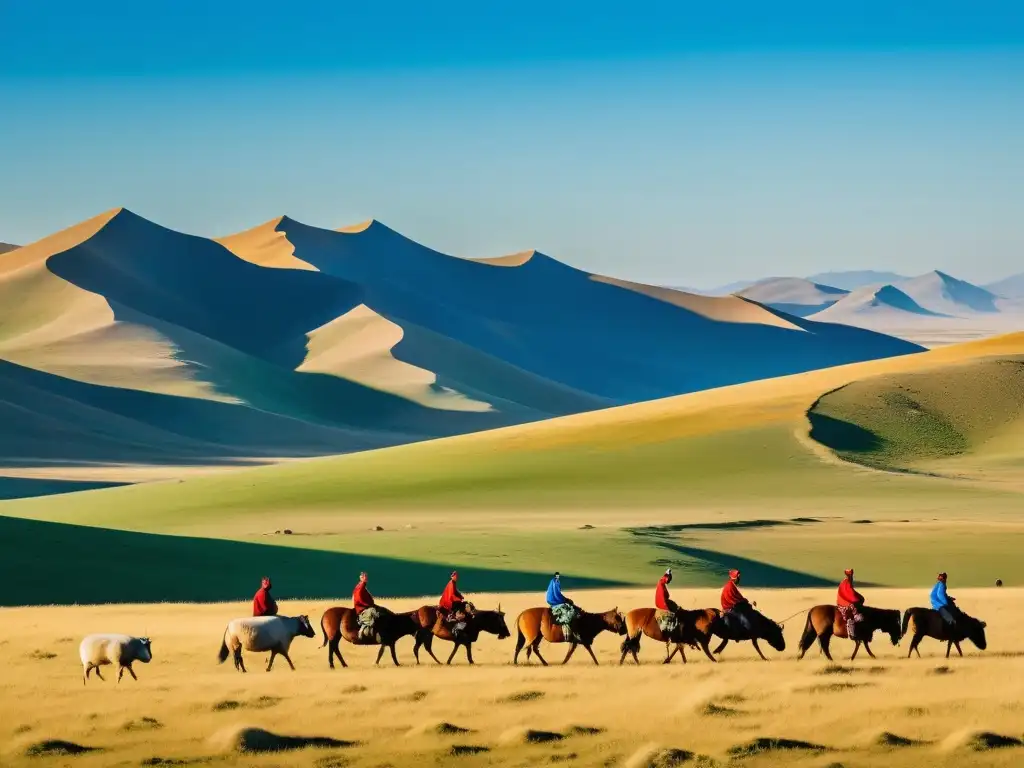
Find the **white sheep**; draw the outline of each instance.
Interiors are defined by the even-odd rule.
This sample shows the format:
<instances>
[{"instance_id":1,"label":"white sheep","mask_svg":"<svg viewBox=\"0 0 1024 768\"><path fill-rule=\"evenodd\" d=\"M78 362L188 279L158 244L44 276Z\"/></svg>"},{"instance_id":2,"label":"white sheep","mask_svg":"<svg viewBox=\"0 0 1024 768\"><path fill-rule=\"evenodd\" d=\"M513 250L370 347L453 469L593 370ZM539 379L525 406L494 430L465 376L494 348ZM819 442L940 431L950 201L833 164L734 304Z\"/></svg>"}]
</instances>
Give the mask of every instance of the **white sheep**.
<instances>
[{"instance_id":1,"label":"white sheep","mask_svg":"<svg viewBox=\"0 0 1024 768\"><path fill-rule=\"evenodd\" d=\"M271 671L275 657L278 653L285 658L292 670L296 669L287 654L292 641L296 636L315 637L315 632L307 616L303 615L297 617L269 616L240 618L231 621L226 627L218 657L220 664L227 659L229 652L233 652L236 671L246 672L241 650L256 652L271 651L267 672Z\"/></svg>"},{"instance_id":2,"label":"white sheep","mask_svg":"<svg viewBox=\"0 0 1024 768\"><path fill-rule=\"evenodd\" d=\"M132 667L133 662L149 663L152 658L150 638L139 638L121 634L93 634L84 638L80 645L80 658L84 668L83 685L94 668L98 678L103 680L99 668L104 665L117 664L119 668L117 682L121 679L126 668L134 680L138 679Z\"/></svg>"}]
</instances>

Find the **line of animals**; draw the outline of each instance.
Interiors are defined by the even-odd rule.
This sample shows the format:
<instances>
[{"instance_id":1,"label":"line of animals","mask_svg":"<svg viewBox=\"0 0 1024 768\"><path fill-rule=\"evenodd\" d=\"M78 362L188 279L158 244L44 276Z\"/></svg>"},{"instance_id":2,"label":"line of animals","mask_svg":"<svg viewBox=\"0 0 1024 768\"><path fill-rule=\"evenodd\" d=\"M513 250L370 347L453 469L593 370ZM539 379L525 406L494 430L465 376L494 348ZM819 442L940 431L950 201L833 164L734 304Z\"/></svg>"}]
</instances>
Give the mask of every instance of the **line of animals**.
<instances>
[{"instance_id":1,"label":"line of animals","mask_svg":"<svg viewBox=\"0 0 1024 768\"><path fill-rule=\"evenodd\" d=\"M598 664L591 645L603 631L622 635L620 665L630 655L636 664L643 635L666 645L666 665L677 655L686 664L685 647L700 648L711 661L731 642L750 641L762 660L767 660L757 642L762 639L778 652L785 651L784 625L767 618L739 593L740 571L733 570L722 592L722 608L682 609L670 598L668 588L673 576L669 568L657 583L654 607L636 608L623 615L617 608L597 613L583 611L561 593L559 573L554 574L547 593L548 606L527 609L516 618L517 640L512 663L517 664L524 648L527 662L534 653L543 665L548 665L540 651L541 641L570 644L563 665L581 645ZM354 607L336 606L324 612L320 624L331 670L335 660L348 667L339 647L342 639L354 645L378 645L377 665L387 648L395 665L399 665L395 646L400 639L412 635L417 665L421 647L440 665L431 647L434 637L454 643L446 663L451 664L460 646L465 649L468 662L473 664L472 647L482 632L504 639L511 636L499 604L497 610L477 610L459 593L455 572L437 605L426 605L409 612L394 613L376 604L367 589L368 577L364 572L354 592ZM962 657L961 642L968 639L981 650L986 650L985 623L960 611L945 590L947 574L941 573L931 595L932 608L916 607L903 612L864 605L864 597L854 588L852 568L847 570L839 588L836 605L818 605L808 610L797 657L801 660L816 640L827 659L832 662L830 644L833 637L855 640L851 661L862 647L874 659L870 644L876 631L888 635L894 647L906 636L912 637L907 657L916 652L922 639L928 636L947 643L946 658L954 647ZM307 615L291 617L277 615L277 606L270 594L271 580L265 577L254 599L254 616L230 620L223 634L218 660L222 663L232 654L237 671L246 672L242 651L270 653L266 671L271 671L278 654L294 669L288 650L297 636L313 638L317 635ZM101 666L118 665L118 683L126 669L134 680L133 662L148 663L152 658L151 639L111 634L88 635L79 646L85 683L94 669L99 679ZM710 643L716 637L722 641L712 653Z\"/></svg>"}]
</instances>

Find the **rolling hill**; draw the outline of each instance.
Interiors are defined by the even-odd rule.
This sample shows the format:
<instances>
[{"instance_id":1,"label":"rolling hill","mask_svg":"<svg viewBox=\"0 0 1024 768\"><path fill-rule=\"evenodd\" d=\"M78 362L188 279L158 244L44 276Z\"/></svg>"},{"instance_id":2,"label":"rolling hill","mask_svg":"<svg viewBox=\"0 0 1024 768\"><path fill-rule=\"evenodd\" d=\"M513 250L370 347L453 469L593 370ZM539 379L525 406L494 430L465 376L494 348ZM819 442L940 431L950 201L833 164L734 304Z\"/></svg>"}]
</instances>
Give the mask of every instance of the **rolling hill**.
<instances>
[{"instance_id":1,"label":"rolling hill","mask_svg":"<svg viewBox=\"0 0 1024 768\"><path fill-rule=\"evenodd\" d=\"M760 281L739 291L736 295L753 300L788 314L803 317L825 310L847 295L848 291L801 278L785 277L775 277Z\"/></svg>"},{"instance_id":2,"label":"rolling hill","mask_svg":"<svg viewBox=\"0 0 1024 768\"><path fill-rule=\"evenodd\" d=\"M433 251L375 221L338 231L315 228L284 217L218 241L168 230L125 209L115 209L0 258L0 397L6 421L0 439L0 474L27 473L49 480L68 472L80 480L131 480L130 467L165 467L168 478L181 476L186 468L344 453L490 429L828 366L917 352L920 347L876 333L790 317L736 297L711 298L592 275L533 251L496 259L464 260Z\"/></svg>"},{"instance_id":3,"label":"rolling hill","mask_svg":"<svg viewBox=\"0 0 1024 768\"><path fill-rule=\"evenodd\" d=\"M999 296L1011 299L1024 299L1024 273L1013 275L983 286L988 291Z\"/></svg>"},{"instance_id":4,"label":"rolling hill","mask_svg":"<svg viewBox=\"0 0 1024 768\"><path fill-rule=\"evenodd\" d=\"M848 291L852 291L869 286L877 286L889 283L897 283L907 279L906 276L887 271L865 270L856 270L854 271L833 271L820 273L809 276L805 279L813 282L835 287Z\"/></svg>"},{"instance_id":5,"label":"rolling hill","mask_svg":"<svg viewBox=\"0 0 1024 768\"><path fill-rule=\"evenodd\" d=\"M892 285L885 285L880 287L870 286L853 291L826 309L815 314L815 319L824 322L835 322L851 324L874 322L880 325L896 325L920 317L946 317L938 313L924 308L904 292Z\"/></svg>"}]
</instances>

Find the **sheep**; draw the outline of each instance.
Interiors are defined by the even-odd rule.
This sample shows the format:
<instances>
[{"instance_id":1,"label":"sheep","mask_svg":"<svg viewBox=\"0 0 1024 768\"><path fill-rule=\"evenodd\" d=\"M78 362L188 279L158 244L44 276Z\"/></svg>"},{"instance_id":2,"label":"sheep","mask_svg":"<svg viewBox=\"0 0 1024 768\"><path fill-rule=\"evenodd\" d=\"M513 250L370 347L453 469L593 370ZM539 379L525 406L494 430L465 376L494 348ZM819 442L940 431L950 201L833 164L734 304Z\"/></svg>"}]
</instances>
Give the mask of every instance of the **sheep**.
<instances>
[{"instance_id":1,"label":"sheep","mask_svg":"<svg viewBox=\"0 0 1024 768\"><path fill-rule=\"evenodd\" d=\"M87 682L91 671L95 668L98 679L103 680L100 671L100 666L117 663L119 669L117 679L118 684L126 668L134 680L138 679L132 667L133 662L149 663L152 658L150 638L139 638L121 634L93 634L84 638L80 645L80 658L83 665L83 685Z\"/></svg>"},{"instance_id":2,"label":"sheep","mask_svg":"<svg viewBox=\"0 0 1024 768\"><path fill-rule=\"evenodd\" d=\"M296 617L271 616L239 618L231 621L226 627L218 657L219 663L223 663L229 655L229 649L234 655L235 668L243 673L247 672L242 656L242 650L257 652L270 651L270 656L266 671L270 672L277 653L284 657L293 671L296 670L287 652L295 636L315 637L315 633L307 615Z\"/></svg>"}]
</instances>

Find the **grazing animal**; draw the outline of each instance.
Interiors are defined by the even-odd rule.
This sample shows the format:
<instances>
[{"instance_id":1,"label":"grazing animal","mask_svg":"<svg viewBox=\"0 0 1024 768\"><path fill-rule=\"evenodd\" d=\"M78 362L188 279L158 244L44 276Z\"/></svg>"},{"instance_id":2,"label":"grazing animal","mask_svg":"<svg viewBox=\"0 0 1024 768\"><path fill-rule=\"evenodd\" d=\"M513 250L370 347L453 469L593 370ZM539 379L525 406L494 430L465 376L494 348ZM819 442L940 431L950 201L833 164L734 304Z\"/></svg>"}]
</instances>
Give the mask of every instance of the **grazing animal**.
<instances>
[{"instance_id":1,"label":"grazing animal","mask_svg":"<svg viewBox=\"0 0 1024 768\"><path fill-rule=\"evenodd\" d=\"M294 672L295 668L288 654L291 643L296 636L315 637L315 632L306 615L296 617L274 616L249 617L232 620L225 629L218 657L220 663L224 662L231 652L234 656L234 662L236 670L246 673L242 651L261 652L270 651L270 656L266 670L271 671L276 655L281 654Z\"/></svg>"},{"instance_id":2,"label":"grazing animal","mask_svg":"<svg viewBox=\"0 0 1024 768\"><path fill-rule=\"evenodd\" d=\"M379 664L385 649L389 649L394 665L400 666L396 653L395 645L402 637L414 635L423 628L417 611L402 613L382 612L375 624L373 637L361 636L357 610L343 606L337 606L327 609L320 620L323 637L321 648L327 646L329 666L334 670L334 659L336 655L343 668L348 666L340 651L340 641L344 639L354 645L380 645L375 664Z\"/></svg>"},{"instance_id":3,"label":"grazing animal","mask_svg":"<svg viewBox=\"0 0 1024 768\"><path fill-rule=\"evenodd\" d=\"M916 607L906 610L902 623L902 636L910 634L912 638L907 658L916 651L920 658L919 643L925 637L931 637L947 643L946 658L950 656L951 647L955 647L961 657L964 656L959 643L968 638L980 651L988 648L985 630L987 623L962 613L958 616L955 628L949 626L937 611L929 608Z\"/></svg>"},{"instance_id":4,"label":"grazing animal","mask_svg":"<svg viewBox=\"0 0 1024 768\"><path fill-rule=\"evenodd\" d=\"M540 644L542 639L550 643L572 643L562 664L568 662L579 644L588 651L596 666L598 662L592 650L592 644L597 635L605 631L611 631L620 635L625 634L626 628L625 618L616 608L600 613L582 612L575 623L578 640L567 638L562 626L553 621L550 606L526 609L517 618L517 642L513 662L517 664L520 651L525 647L527 662L532 654L536 655L543 665L548 666L540 651Z\"/></svg>"},{"instance_id":5,"label":"grazing animal","mask_svg":"<svg viewBox=\"0 0 1024 768\"><path fill-rule=\"evenodd\" d=\"M786 646L783 625L779 624L753 609L749 609L745 615L751 626L750 630L740 624L736 616L734 621L728 622L724 613L711 627L712 634L722 639L722 643L713 651L716 655L721 653L730 641L737 642L749 640L762 660L767 660L759 647L758 640L764 639L773 649L779 652L785 651Z\"/></svg>"},{"instance_id":6,"label":"grazing animal","mask_svg":"<svg viewBox=\"0 0 1024 768\"><path fill-rule=\"evenodd\" d=\"M481 631L496 635L498 639L504 639L511 636L505 620L505 615L500 606L494 611L476 611L467 621L467 627L457 638L453 636L450 629L441 619L440 613L437 607L424 605L415 612L422 628L415 635L414 655L419 665L419 650L422 646L434 661L441 664L431 649L433 637L455 643L446 664L451 664L460 646L465 648L468 661L473 665L472 646L478 639Z\"/></svg>"},{"instance_id":7,"label":"grazing animal","mask_svg":"<svg viewBox=\"0 0 1024 768\"><path fill-rule=\"evenodd\" d=\"M676 612L677 626L668 636L663 632L657 620L657 610L653 608L639 608L628 612L626 616L626 638L621 645L620 666L624 661L627 654L631 654L635 662L639 664L638 653L642 636L646 635L656 641L666 643L666 657L663 663L668 664L678 652L682 663L686 663L684 646L688 645L694 648L700 648L712 662L716 661L709 648L714 623L719 620L720 612L716 609L687 610L681 609Z\"/></svg>"},{"instance_id":8,"label":"grazing animal","mask_svg":"<svg viewBox=\"0 0 1024 768\"><path fill-rule=\"evenodd\" d=\"M101 680L100 666L118 664L117 683L121 679L126 668L134 681L138 679L131 665L136 661L148 664L152 658L150 638L139 638L121 634L93 634L84 638L80 645L80 658L83 665L83 685L88 679L91 671L95 669L97 677Z\"/></svg>"},{"instance_id":9,"label":"grazing animal","mask_svg":"<svg viewBox=\"0 0 1024 768\"><path fill-rule=\"evenodd\" d=\"M817 637L822 651L829 661L833 660L829 650L831 637L848 638L847 628L835 605L817 605L808 612L805 627L799 643L800 652L797 659L802 659ZM861 606L863 620L857 623L855 645L851 658L851 662L855 658L862 643L870 658L875 658L870 647L874 632L881 631L889 635L893 646L898 645L901 637L900 612L894 609L882 609L871 606Z\"/></svg>"}]
</instances>

